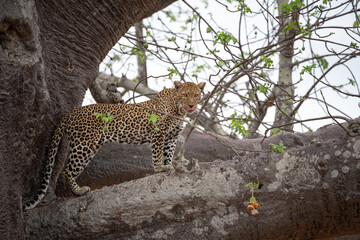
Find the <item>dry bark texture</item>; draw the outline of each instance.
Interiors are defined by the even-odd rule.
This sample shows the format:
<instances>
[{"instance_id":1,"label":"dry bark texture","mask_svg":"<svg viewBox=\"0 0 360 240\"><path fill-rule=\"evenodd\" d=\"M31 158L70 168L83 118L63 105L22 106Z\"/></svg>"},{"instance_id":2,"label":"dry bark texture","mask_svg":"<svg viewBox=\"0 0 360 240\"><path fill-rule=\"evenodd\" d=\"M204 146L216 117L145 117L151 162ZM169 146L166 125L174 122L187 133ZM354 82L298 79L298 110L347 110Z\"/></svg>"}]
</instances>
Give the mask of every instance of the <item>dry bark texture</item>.
<instances>
[{"instance_id":1,"label":"dry bark texture","mask_svg":"<svg viewBox=\"0 0 360 240\"><path fill-rule=\"evenodd\" d=\"M120 77L120 78L103 73L99 73L99 74L95 81L91 84L89 88L92 95L94 99L97 103L123 103L121 92L118 91L117 88L120 87L124 88L127 91L134 91L142 95L152 98L156 96L158 92L148 87L144 84L140 84L132 81L124 75Z\"/></svg>"},{"instance_id":2,"label":"dry bark texture","mask_svg":"<svg viewBox=\"0 0 360 240\"><path fill-rule=\"evenodd\" d=\"M139 179L99 189L80 197L58 198L44 206L26 212L25 217L27 238L32 239L193 239L324 239L348 236L344 239L356 239L360 233L360 137L348 137L340 127L331 125L310 134L281 133L261 143L261 139L244 140L220 139L236 148L268 150L268 142L277 143L282 141L288 148L285 154L253 152L243 152L239 157L212 137L198 133L193 134L187 149L187 158L195 157L201 160L200 169L191 173L182 174L174 172L149 175ZM151 173L150 166L150 150L145 146L134 147L139 152L125 155L123 151L120 159L116 159L117 154L122 152L126 145L104 145L82 178L85 183L92 183L92 175L99 175L99 181L106 185L106 180L101 180L101 175L113 174L107 164L115 166L116 171L124 167L128 179L140 177L146 173ZM258 215L252 216L246 209L251 193L243 186L249 182L255 182L256 178L249 169L258 175L262 188L255 191L255 196L261 204Z\"/></svg>"},{"instance_id":3,"label":"dry bark texture","mask_svg":"<svg viewBox=\"0 0 360 240\"><path fill-rule=\"evenodd\" d=\"M78 1L74 0L64 1L50 0L0 0L0 101L1 107L0 124L1 128L0 141L0 173L2 180L0 191L0 239L20 239L24 238L22 212L22 196L29 199L39 186L40 175L46 154L46 149L52 132L63 115L81 104L85 91L98 74L98 65L111 48L118 40L133 24L170 4L174 0L109 0L105 1L91 0Z\"/></svg>"}]
</instances>

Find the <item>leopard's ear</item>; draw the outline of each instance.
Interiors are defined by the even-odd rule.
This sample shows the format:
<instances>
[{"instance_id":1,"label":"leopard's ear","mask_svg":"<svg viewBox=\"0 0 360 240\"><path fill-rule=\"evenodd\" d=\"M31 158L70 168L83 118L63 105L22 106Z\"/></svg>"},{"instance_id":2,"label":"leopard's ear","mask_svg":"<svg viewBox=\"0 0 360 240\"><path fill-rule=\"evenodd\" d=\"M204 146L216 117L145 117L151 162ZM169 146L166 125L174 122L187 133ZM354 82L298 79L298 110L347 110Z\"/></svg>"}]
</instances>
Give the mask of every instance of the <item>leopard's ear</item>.
<instances>
[{"instance_id":1,"label":"leopard's ear","mask_svg":"<svg viewBox=\"0 0 360 240\"><path fill-rule=\"evenodd\" d=\"M175 90L176 88L177 90L181 88L182 87L182 83L179 81L174 81Z\"/></svg>"},{"instance_id":2,"label":"leopard's ear","mask_svg":"<svg viewBox=\"0 0 360 240\"><path fill-rule=\"evenodd\" d=\"M206 82L202 82L197 85L201 90L202 91L203 91L205 86Z\"/></svg>"}]
</instances>

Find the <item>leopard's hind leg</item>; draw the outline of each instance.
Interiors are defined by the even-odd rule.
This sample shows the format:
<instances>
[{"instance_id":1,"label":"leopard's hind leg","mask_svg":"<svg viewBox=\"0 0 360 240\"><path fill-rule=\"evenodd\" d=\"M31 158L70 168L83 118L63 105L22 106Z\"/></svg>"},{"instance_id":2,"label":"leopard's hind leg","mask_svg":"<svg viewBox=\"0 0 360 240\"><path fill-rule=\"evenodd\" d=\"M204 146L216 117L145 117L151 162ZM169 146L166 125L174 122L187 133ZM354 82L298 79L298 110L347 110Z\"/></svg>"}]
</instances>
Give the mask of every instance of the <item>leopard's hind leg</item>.
<instances>
[{"instance_id":1,"label":"leopard's hind leg","mask_svg":"<svg viewBox=\"0 0 360 240\"><path fill-rule=\"evenodd\" d=\"M72 146L69 158L66 165L64 173L66 180L72 192L76 195L82 195L90 191L90 187L86 186L81 187L76 183L76 179L81 173L94 156L99 147L95 147L95 145L85 146L81 144L77 144L79 145Z\"/></svg>"}]
</instances>

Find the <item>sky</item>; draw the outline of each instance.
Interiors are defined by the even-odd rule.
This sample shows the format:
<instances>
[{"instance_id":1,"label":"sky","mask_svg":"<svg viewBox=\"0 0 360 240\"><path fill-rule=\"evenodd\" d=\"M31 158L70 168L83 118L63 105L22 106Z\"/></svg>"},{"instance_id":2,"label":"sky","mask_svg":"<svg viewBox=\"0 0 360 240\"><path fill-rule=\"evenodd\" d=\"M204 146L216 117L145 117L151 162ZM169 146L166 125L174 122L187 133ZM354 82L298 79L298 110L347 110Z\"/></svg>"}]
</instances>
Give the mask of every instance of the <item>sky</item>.
<instances>
[{"instance_id":1,"label":"sky","mask_svg":"<svg viewBox=\"0 0 360 240\"><path fill-rule=\"evenodd\" d=\"M241 42L245 42L254 37L254 31L250 32L253 26L257 26L258 37L261 38L261 32L266 32L269 26L265 20L266 15L248 18L245 26L244 21L239 29L239 12L228 12L225 7L216 1L208 1L208 8L204 7L203 1L188 1L194 7L199 6L197 10L207 21L218 30L225 31L232 33L236 38L240 38ZM360 97L349 97L345 98L334 91L330 89L322 89L326 102L336 107L352 118L359 117L360 109L359 105L360 101ZM347 67L343 66L338 67L331 71L326 80L333 85L339 85L348 83L350 78L358 82L360 74L360 57L358 57L347 63ZM179 17L175 14L179 9L188 10L189 8L182 0L163 10L163 12L171 10L177 18L175 22L171 22L171 19L163 13L152 17L150 21L153 28L163 28L163 22L171 27L167 30L176 32L181 26L185 26L184 22L189 17ZM327 115L325 107L316 101L307 100L300 109L299 112L301 119L309 119ZM305 57L310 55L310 49L319 54L328 52L327 48L330 49L340 50L338 46L330 44L326 45L321 42L312 41L311 47L307 44L304 45L305 49L301 55L295 58L301 60L301 56ZM131 79L136 77L136 60L131 64L117 63L113 64L114 74L120 76L124 73ZM155 59L148 61L148 76L159 76L168 73L167 69L169 65ZM328 40L339 42L349 45L351 41L358 41L358 46L360 46L360 39L359 35L353 35L353 40L340 29L332 28L331 32L335 32ZM313 77L307 74L303 74L303 80L296 87L295 94L302 96L314 81ZM165 78L157 78L157 80L150 79L149 83L149 87L159 91L164 87L170 88L173 85L172 80ZM345 15L344 17L329 22L326 26L351 26L355 20L355 15ZM324 125L332 123L332 120L307 122L307 124L313 131ZM190 27L188 23L189 27L181 32L185 33L193 28L195 33L193 38L200 39L198 25L194 24ZM176 44L167 40L164 36L158 35L159 43L172 47L176 47ZM261 10L256 1L245 1L254 13ZM185 57L174 51L166 51L173 59L184 60ZM275 108L271 107L264 121L272 122L274 117ZM85 96L83 105L91 104L95 102L88 91ZM203 54L208 51L202 44L198 44L198 46L194 47L194 51ZM211 69L203 72L199 79L207 80L207 79L214 65L211 61ZM293 72L293 82L300 80L300 74L301 66ZM357 88L352 86L347 86L342 89L358 95L359 93ZM206 26L202 21L201 25L202 33L206 39L211 39L211 34L206 34ZM267 44L263 42L251 44L252 51ZM278 78L277 71L272 71L269 76L272 81L276 82ZM297 124L293 130L303 132L308 130ZM321 35L325 35L329 34L330 29L326 28L317 32ZM197 81L192 77L190 72L195 69L188 68L189 76L189 81ZM106 69L105 64L101 64L99 70L111 73ZM334 58L326 58L330 65L338 59ZM177 38L176 41L179 47L186 43ZM331 114L336 115L343 115L335 110L330 109ZM273 57L275 69L277 66L278 56ZM304 46L299 41L295 48L301 49ZM239 102L238 98L234 99L229 95L229 101ZM196 64L203 64L202 59L196 59ZM127 41L123 39L119 41L129 46ZM236 6L228 4L229 8L234 10ZM230 58L221 52L220 54L226 59ZM242 80L240 78L239 83L245 83L246 79ZM228 111L229 116L233 113L232 109ZM206 90L210 91L211 87L208 85ZM270 6L268 11L272 11L273 6ZM227 4L226 0L218 2ZM353 77L348 69L352 69ZM211 43L207 46L213 47ZM149 21L144 21L145 25ZM114 47L119 49L119 45ZM259 130L263 132L264 128ZM317 97L320 97L319 92Z\"/></svg>"}]
</instances>

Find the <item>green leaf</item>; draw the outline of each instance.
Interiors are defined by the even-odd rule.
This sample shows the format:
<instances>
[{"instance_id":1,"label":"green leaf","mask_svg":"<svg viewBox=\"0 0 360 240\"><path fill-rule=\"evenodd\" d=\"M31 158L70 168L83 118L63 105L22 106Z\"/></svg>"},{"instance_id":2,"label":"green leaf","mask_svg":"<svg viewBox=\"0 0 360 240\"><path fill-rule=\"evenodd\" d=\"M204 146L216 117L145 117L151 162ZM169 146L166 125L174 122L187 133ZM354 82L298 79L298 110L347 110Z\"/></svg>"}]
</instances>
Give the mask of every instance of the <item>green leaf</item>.
<instances>
[{"instance_id":1,"label":"green leaf","mask_svg":"<svg viewBox=\"0 0 360 240\"><path fill-rule=\"evenodd\" d=\"M264 63L264 67L266 68L270 68L270 67L274 66L273 61L271 58L267 57L266 58L263 54L261 57L261 59Z\"/></svg>"},{"instance_id":2,"label":"green leaf","mask_svg":"<svg viewBox=\"0 0 360 240\"><path fill-rule=\"evenodd\" d=\"M268 144L271 146L271 150L276 153L280 153L284 154L285 152L286 147L281 143L278 144L280 145L277 145L272 143Z\"/></svg>"},{"instance_id":3,"label":"green leaf","mask_svg":"<svg viewBox=\"0 0 360 240\"><path fill-rule=\"evenodd\" d=\"M299 10L306 5L300 1L302 0L294 0L296 1L291 1L288 3L283 4L281 7L281 12L284 14L292 13Z\"/></svg>"},{"instance_id":4,"label":"green leaf","mask_svg":"<svg viewBox=\"0 0 360 240\"><path fill-rule=\"evenodd\" d=\"M219 61L218 60L217 65L214 66L219 68L223 67L225 64L225 62L221 61Z\"/></svg>"},{"instance_id":5,"label":"green leaf","mask_svg":"<svg viewBox=\"0 0 360 240\"><path fill-rule=\"evenodd\" d=\"M357 19L355 22L354 20L353 27L355 28L359 26L359 23ZM358 15L359 20L360 19L360 15Z\"/></svg>"},{"instance_id":6,"label":"green leaf","mask_svg":"<svg viewBox=\"0 0 360 240\"><path fill-rule=\"evenodd\" d=\"M349 82L350 85L355 86L355 81L352 79L348 78Z\"/></svg>"},{"instance_id":7,"label":"green leaf","mask_svg":"<svg viewBox=\"0 0 360 240\"><path fill-rule=\"evenodd\" d=\"M119 55L115 54L114 54L111 60L114 62L120 62L121 59Z\"/></svg>"},{"instance_id":8,"label":"green leaf","mask_svg":"<svg viewBox=\"0 0 360 240\"><path fill-rule=\"evenodd\" d=\"M165 13L168 18L170 18L171 23L172 22L175 22L176 20L176 18L174 14L170 11L166 11Z\"/></svg>"},{"instance_id":9,"label":"green leaf","mask_svg":"<svg viewBox=\"0 0 360 240\"><path fill-rule=\"evenodd\" d=\"M329 64L327 60L323 57L319 58L317 60L319 64L319 66L323 68L323 69L327 69ZM318 57L318 55L315 56Z\"/></svg>"},{"instance_id":10,"label":"green leaf","mask_svg":"<svg viewBox=\"0 0 360 240\"><path fill-rule=\"evenodd\" d=\"M175 42L176 41L176 37L170 37L172 38L168 38L168 42Z\"/></svg>"},{"instance_id":11,"label":"green leaf","mask_svg":"<svg viewBox=\"0 0 360 240\"><path fill-rule=\"evenodd\" d=\"M172 78L173 74L180 76L180 74L176 69L168 67L167 71L169 72L169 77Z\"/></svg>"},{"instance_id":12,"label":"green leaf","mask_svg":"<svg viewBox=\"0 0 360 240\"><path fill-rule=\"evenodd\" d=\"M231 41L233 41L234 45L235 44L239 41L230 33L226 32L222 31L222 32L219 31L214 37L214 41L213 45L215 45L220 41L221 44L223 45L227 44Z\"/></svg>"},{"instance_id":13,"label":"green leaf","mask_svg":"<svg viewBox=\"0 0 360 240\"><path fill-rule=\"evenodd\" d=\"M333 1L331 0L323 0L323 4L327 4Z\"/></svg>"},{"instance_id":14,"label":"green leaf","mask_svg":"<svg viewBox=\"0 0 360 240\"><path fill-rule=\"evenodd\" d=\"M206 55L214 55L219 52L221 52L215 48L214 50L209 50L208 54L207 52Z\"/></svg>"},{"instance_id":15,"label":"green leaf","mask_svg":"<svg viewBox=\"0 0 360 240\"><path fill-rule=\"evenodd\" d=\"M152 125L156 125L157 122L159 118L160 117L155 114L157 113L149 114L151 113L147 113L148 121L148 122L154 124Z\"/></svg>"},{"instance_id":16,"label":"green leaf","mask_svg":"<svg viewBox=\"0 0 360 240\"><path fill-rule=\"evenodd\" d=\"M240 134L244 137L245 137L249 135L249 133L243 125L245 124L245 122L243 118L243 116L238 116L237 113L235 113L231 115L231 118L230 129L234 130L235 132Z\"/></svg>"},{"instance_id":17,"label":"green leaf","mask_svg":"<svg viewBox=\"0 0 360 240\"><path fill-rule=\"evenodd\" d=\"M280 128L275 128L271 131L273 131L271 135L272 136L276 135L277 134L282 131Z\"/></svg>"},{"instance_id":18,"label":"green leaf","mask_svg":"<svg viewBox=\"0 0 360 240\"><path fill-rule=\"evenodd\" d=\"M309 25L305 26L308 28L306 29L301 23L302 22L295 21L291 21L289 24L284 27L284 32L286 33L291 30L296 31L297 34L303 34L305 36L309 36L312 34L307 29L311 29L311 26ZM302 49L303 50L305 50L304 46Z\"/></svg>"},{"instance_id":19,"label":"green leaf","mask_svg":"<svg viewBox=\"0 0 360 240\"><path fill-rule=\"evenodd\" d=\"M104 131L108 131L107 125L112 121L114 120L114 117L110 114L112 113L108 112L105 114L96 112L92 114L92 115L96 116L97 119L101 118L99 119L103 122L105 126L103 127Z\"/></svg>"},{"instance_id":20,"label":"green leaf","mask_svg":"<svg viewBox=\"0 0 360 240\"><path fill-rule=\"evenodd\" d=\"M302 75L306 72L311 73L312 69L316 68L317 66L316 64L312 64L312 65L303 66L303 68L300 73L300 75Z\"/></svg>"},{"instance_id":21,"label":"green leaf","mask_svg":"<svg viewBox=\"0 0 360 240\"><path fill-rule=\"evenodd\" d=\"M255 198L256 197L251 197L250 199L250 203L256 203L257 202Z\"/></svg>"},{"instance_id":22,"label":"green leaf","mask_svg":"<svg viewBox=\"0 0 360 240\"><path fill-rule=\"evenodd\" d=\"M250 182L244 186L245 188L256 189L257 189L259 185L255 183Z\"/></svg>"},{"instance_id":23,"label":"green leaf","mask_svg":"<svg viewBox=\"0 0 360 240\"><path fill-rule=\"evenodd\" d=\"M141 64L142 63L146 62L145 61L146 54L145 56L145 54L141 49L137 48L133 48L131 51L132 56L133 55L136 55L140 57Z\"/></svg>"},{"instance_id":24,"label":"green leaf","mask_svg":"<svg viewBox=\"0 0 360 240\"><path fill-rule=\"evenodd\" d=\"M268 93L268 90L270 86L270 85L269 83L265 83L262 85L258 85L256 89L258 91L264 94L265 95L269 94Z\"/></svg>"},{"instance_id":25,"label":"green leaf","mask_svg":"<svg viewBox=\"0 0 360 240\"><path fill-rule=\"evenodd\" d=\"M350 47L357 49L358 48L357 43L351 42L350 45Z\"/></svg>"},{"instance_id":26,"label":"green leaf","mask_svg":"<svg viewBox=\"0 0 360 240\"><path fill-rule=\"evenodd\" d=\"M227 0L227 2L231 4L231 3L236 2L234 3L238 3L238 5L236 5L237 10L241 11L244 14L248 13L252 13L251 9L249 8L247 4L245 4L245 0Z\"/></svg>"}]
</instances>

